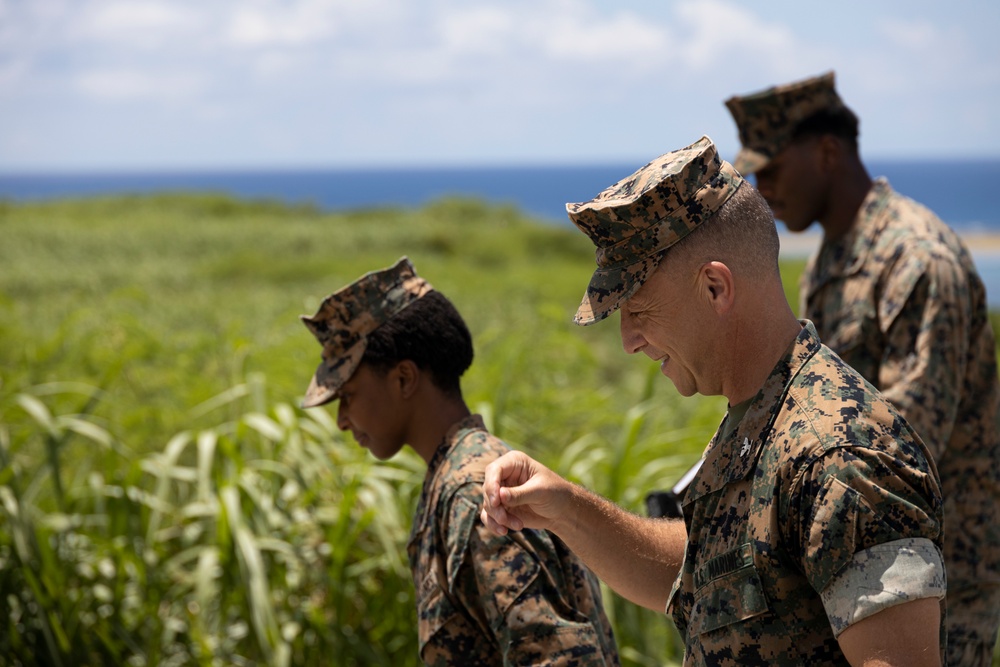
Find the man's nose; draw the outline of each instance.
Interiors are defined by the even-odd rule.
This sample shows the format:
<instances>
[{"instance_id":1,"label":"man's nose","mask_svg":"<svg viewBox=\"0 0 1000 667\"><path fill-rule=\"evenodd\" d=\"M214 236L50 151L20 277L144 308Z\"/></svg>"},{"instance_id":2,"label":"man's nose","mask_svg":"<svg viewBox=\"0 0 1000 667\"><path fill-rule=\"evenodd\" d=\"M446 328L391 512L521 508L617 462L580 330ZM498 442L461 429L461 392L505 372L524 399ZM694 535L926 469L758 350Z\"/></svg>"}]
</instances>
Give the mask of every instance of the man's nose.
<instances>
[{"instance_id":1,"label":"man's nose","mask_svg":"<svg viewBox=\"0 0 1000 667\"><path fill-rule=\"evenodd\" d=\"M625 352L629 354L634 354L640 351L645 345L645 341L641 334L633 324L625 312L620 312L620 328L622 343Z\"/></svg>"},{"instance_id":2,"label":"man's nose","mask_svg":"<svg viewBox=\"0 0 1000 667\"><path fill-rule=\"evenodd\" d=\"M344 407L344 402L340 400L338 407L336 424L341 431L346 431L350 429L350 421L347 415L347 412Z\"/></svg>"}]
</instances>

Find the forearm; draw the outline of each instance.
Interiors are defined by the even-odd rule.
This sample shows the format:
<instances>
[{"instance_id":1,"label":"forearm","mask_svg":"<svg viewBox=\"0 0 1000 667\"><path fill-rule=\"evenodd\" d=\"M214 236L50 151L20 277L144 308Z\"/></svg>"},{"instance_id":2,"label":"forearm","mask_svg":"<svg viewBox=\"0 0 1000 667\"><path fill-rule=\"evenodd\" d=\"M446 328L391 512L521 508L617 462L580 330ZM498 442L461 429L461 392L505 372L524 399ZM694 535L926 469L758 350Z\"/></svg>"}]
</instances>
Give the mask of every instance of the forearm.
<instances>
[{"instance_id":1,"label":"forearm","mask_svg":"<svg viewBox=\"0 0 1000 667\"><path fill-rule=\"evenodd\" d=\"M553 524L552 529L586 564L595 574L618 594L637 604L663 613L672 586L682 563L686 539L686 531L683 521L645 518L626 511L610 501L579 486L573 485L568 511Z\"/></svg>"}]
</instances>

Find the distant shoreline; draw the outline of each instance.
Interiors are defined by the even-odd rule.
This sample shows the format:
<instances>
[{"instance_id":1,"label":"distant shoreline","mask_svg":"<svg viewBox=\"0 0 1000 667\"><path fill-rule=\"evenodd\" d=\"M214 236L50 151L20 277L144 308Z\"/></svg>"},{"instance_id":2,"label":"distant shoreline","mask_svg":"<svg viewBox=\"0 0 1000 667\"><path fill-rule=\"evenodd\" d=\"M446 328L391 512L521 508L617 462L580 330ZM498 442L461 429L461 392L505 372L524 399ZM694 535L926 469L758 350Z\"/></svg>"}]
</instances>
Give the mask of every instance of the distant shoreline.
<instances>
[{"instance_id":1,"label":"distant shoreline","mask_svg":"<svg viewBox=\"0 0 1000 667\"><path fill-rule=\"evenodd\" d=\"M781 250L781 256L789 258L808 258L819 245L821 238L820 233L810 232L796 234L785 231L780 231L781 225L779 222L779 234ZM965 232L958 230L960 236L970 251L977 259L981 256L1000 259L1000 232L995 233L979 231Z\"/></svg>"},{"instance_id":2,"label":"distant shoreline","mask_svg":"<svg viewBox=\"0 0 1000 667\"><path fill-rule=\"evenodd\" d=\"M208 192L253 200L276 200L291 205L310 205L326 213L385 207L421 207L447 197L473 198L494 205L513 206L528 217L569 227L564 203L586 201L630 172L628 165L596 165L561 166L352 169L206 171L34 174L0 174L0 200L20 201L116 194L158 194L168 192ZM898 161L867 160L870 173L886 176L896 192L916 199L958 230L1000 233L1000 217L993 193L1000 178L1000 160L949 160L935 159ZM788 242L797 254L808 254L798 239Z\"/></svg>"}]
</instances>

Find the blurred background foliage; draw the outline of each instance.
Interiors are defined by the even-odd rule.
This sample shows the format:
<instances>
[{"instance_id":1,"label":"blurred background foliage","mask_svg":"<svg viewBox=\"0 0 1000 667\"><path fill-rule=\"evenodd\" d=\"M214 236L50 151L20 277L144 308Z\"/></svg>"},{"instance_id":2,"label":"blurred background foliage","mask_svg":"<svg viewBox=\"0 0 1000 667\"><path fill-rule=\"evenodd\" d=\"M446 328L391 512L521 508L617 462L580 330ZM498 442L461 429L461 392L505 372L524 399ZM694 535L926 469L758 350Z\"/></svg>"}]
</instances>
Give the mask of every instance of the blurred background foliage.
<instances>
[{"instance_id":1,"label":"blurred background foliage","mask_svg":"<svg viewBox=\"0 0 1000 667\"><path fill-rule=\"evenodd\" d=\"M573 230L524 218L516 209L460 199L441 200L422 208L323 213L314 208L212 195L173 194L0 205L0 612L0 665L328 665L417 665L414 599L404 548L425 467L410 450L382 464L338 431L327 408L302 411L297 405L319 360L319 347L297 317L314 313L323 297L363 274L408 254L421 274L455 303L473 331L477 358L462 383L466 399L497 435L567 476L641 514L646 492L671 486L699 456L725 411L724 397L682 399L647 357L628 357L621 349L616 319L583 329L570 321L594 266L590 240ZM678 664L682 651L669 620L606 592L605 602L626 665ZM802 261L782 266L791 304Z\"/></svg>"}]
</instances>

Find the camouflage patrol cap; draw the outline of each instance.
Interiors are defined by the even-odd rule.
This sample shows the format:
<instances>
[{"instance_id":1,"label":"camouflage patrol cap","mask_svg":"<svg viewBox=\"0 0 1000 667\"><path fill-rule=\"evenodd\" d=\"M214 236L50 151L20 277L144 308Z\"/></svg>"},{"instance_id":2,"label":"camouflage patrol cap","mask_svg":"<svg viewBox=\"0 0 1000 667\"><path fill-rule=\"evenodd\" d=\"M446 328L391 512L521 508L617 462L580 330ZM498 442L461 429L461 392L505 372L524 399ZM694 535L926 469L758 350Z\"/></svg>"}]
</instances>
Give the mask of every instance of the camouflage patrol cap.
<instances>
[{"instance_id":1,"label":"camouflage patrol cap","mask_svg":"<svg viewBox=\"0 0 1000 667\"><path fill-rule=\"evenodd\" d=\"M719 209L736 191L743 179L733 166L719 158L715 145L706 135L690 146L662 155L628 177L609 187L588 202L566 204L569 219L595 242L597 266L574 320L577 324L586 325L604 319L635 293L656 267L665 251L690 233Z\"/></svg>"},{"instance_id":2,"label":"camouflage patrol cap","mask_svg":"<svg viewBox=\"0 0 1000 667\"><path fill-rule=\"evenodd\" d=\"M404 256L392 267L368 273L349 285L326 297L313 317L301 316L302 321L322 345L322 361L315 373L302 404L306 408L322 405L337 398L340 387L349 379L359 364L367 347L368 337L374 330L432 290L432 286L417 274L411 262Z\"/></svg>"},{"instance_id":3,"label":"camouflage patrol cap","mask_svg":"<svg viewBox=\"0 0 1000 667\"><path fill-rule=\"evenodd\" d=\"M794 132L799 123L820 111L842 109L846 107L834 88L834 71L819 76L742 96L733 96L725 102L738 128L742 147L734 162L735 167L743 174L751 174L759 170L791 143Z\"/></svg>"}]
</instances>

